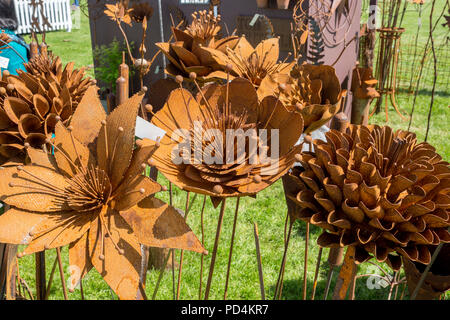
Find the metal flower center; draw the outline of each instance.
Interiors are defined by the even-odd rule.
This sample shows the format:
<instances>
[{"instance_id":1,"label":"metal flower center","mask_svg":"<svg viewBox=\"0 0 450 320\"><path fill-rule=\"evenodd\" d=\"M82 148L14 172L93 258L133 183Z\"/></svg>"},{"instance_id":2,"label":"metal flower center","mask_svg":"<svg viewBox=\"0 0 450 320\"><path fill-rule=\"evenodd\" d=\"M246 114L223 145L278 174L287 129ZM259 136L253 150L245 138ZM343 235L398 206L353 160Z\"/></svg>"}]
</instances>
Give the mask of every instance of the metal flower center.
<instances>
[{"instance_id":1,"label":"metal flower center","mask_svg":"<svg viewBox=\"0 0 450 320\"><path fill-rule=\"evenodd\" d=\"M82 212L97 209L103 206L108 202L112 188L107 173L98 168L88 168L85 172L79 173L70 179L69 186L66 188L65 193L66 200L68 204L73 210Z\"/></svg>"}]
</instances>

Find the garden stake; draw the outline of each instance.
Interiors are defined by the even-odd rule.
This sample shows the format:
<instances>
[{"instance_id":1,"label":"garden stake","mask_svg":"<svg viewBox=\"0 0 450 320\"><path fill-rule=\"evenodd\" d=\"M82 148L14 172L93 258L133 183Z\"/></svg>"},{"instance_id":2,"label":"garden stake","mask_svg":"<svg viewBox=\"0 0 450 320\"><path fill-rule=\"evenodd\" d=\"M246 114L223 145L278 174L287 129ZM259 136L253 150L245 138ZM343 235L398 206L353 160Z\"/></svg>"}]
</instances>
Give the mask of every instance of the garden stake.
<instances>
[{"instance_id":1,"label":"garden stake","mask_svg":"<svg viewBox=\"0 0 450 320\"><path fill-rule=\"evenodd\" d=\"M222 201L218 222L215 239L213 251L211 259L210 267L209 272L207 283L205 291L205 300L209 300L209 295L215 264L218 247L221 230L222 227L224 214L225 210L226 198L223 198Z\"/></svg>"},{"instance_id":2,"label":"garden stake","mask_svg":"<svg viewBox=\"0 0 450 320\"><path fill-rule=\"evenodd\" d=\"M274 297L274 300L281 297L281 293L283 284L284 273L287 255L288 246L290 241L291 233L294 222L292 219L289 219L289 227L287 237L287 241L285 242L285 246L281 265L279 273L277 280Z\"/></svg>"},{"instance_id":3,"label":"garden stake","mask_svg":"<svg viewBox=\"0 0 450 320\"><path fill-rule=\"evenodd\" d=\"M424 283L425 279L429 272L433 264L442 248L444 244L442 241L437 247L432 255L430 263L427 265L423 273L422 274L420 279L413 293L410 298L410 300L415 300L418 294L420 289ZM450 228L447 230L450 231Z\"/></svg>"},{"instance_id":4,"label":"garden stake","mask_svg":"<svg viewBox=\"0 0 450 320\"><path fill-rule=\"evenodd\" d=\"M237 197L236 206L233 224L232 235L230 246L228 261L226 278L224 294L224 300L228 299L227 298L227 293L229 281L230 273L231 261L232 259L233 247L235 235L237 221L239 208L240 197Z\"/></svg>"},{"instance_id":5,"label":"garden stake","mask_svg":"<svg viewBox=\"0 0 450 320\"><path fill-rule=\"evenodd\" d=\"M155 300L160 284L160 283L162 279L170 256L174 254L173 253L174 249L171 249L168 254L164 261L164 263L162 268L160 271L159 277L158 277L152 297L152 300Z\"/></svg>"},{"instance_id":6,"label":"garden stake","mask_svg":"<svg viewBox=\"0 0 450 320\"><path fill-rule=\"evenodd\" d=\"M181 283L182 274L183 262L184 254L184 250L181 250L180 253L179 273L178 275L177 294L176 300L179 300ZM188 214L189 210L189 205L190 193L188 190L186 194L185 211L184 219L186 222Z\"/></svg>"},{"instance_id":7,"label":"garden stake","mask_svg":"<svg viewBox=\"0 0 450 320\"><path fill-rule=\"evenodd\" d=\"M335 288L333 296L333 300L345 300L349 287L351 283L356 275L357 267L355 263L355 246L348 246L346 254L344 258L344 263L339 274Z\"/></svg>"},{"instance_id":8,"label":"garden stake","mask_svg":"<svg viewBox=\"0 0 450 320\"><path fill-rule=\"evenodd\" d=\"M321 263L321 259L323 250L323 247L320 247L317 260L315 272L313 285L313 289L312 293L311 300L315 300L315 296L317 285L318 276Z\"/></svg>"},{"instance_id":9,"label":"garden stake","mask_svg":"<svg viewBox=\"0 0 450 320\"><path fill-rule=\"evenodd\" d=\"M35 255L35 260L36 288L36 299L39 300L45 300L46 295L45 264L45 252L43 251L41 252L37 252Z\"/></svg>"},{"instance_id":10,"label":"garden stake","mask_svg":"<svg viewBox=\"0 0 450 320\"><path fill-rule=\"evenodd\" d=\"M56 248L57 258L58 264L61 281L62 286L63 290L64 299L67 300L68 300L67 290L66 285L65 279L63 266L62 263L60 247L58 247Z\"/></svg>"},{"instance_id":11,"label":"garden stake","mask_svg":"<svg viewBox=\"0 0 450 320\"><path fill-rule=\"evenodd\" d=\"M264 280L263 273L261 256L260 249L260 245L258 227L256 221L254 224L254 233L255 241L256 253L258 269L261 298L262 300L266 300L265 293Z\"/></svg>"},{"instance_id":12,"label":"garden stake","mask_svg":"<svg viewBox=\"0 0 450 320\"><path fill-rule=\"evenodd\" d=\"M205 194L201 211L201 226L202 244L204 247L204 234L204 211L206 203L207 196ZM202 294L203 273L204 255L201 255L200 270L199 298L199 300L201 300Z\"/></svg>"}]
</instances>

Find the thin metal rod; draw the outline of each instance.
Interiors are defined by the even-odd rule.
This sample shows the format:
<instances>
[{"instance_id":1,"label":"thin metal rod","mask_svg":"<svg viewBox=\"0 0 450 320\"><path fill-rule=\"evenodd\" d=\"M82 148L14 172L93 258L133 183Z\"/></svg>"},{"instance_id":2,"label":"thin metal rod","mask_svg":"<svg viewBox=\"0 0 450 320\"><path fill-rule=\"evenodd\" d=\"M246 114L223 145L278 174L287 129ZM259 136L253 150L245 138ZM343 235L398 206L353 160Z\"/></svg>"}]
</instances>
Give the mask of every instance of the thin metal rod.
<instances>
[{"instance_id":1,"label":"thin metal rod","mask_svg":"<svg viewBox=\"0 0 450 320\"><path fill-rule=\"evenodd\" d=\"M327 300L328 295L330 287L331 287L331 283L334 269L334 266L330 265L330 269L328 273L326 287L324 292L324 296L323 300Z\"/></svg>"},{"instance_id":2,"label":"thin metal rod","mask_svg":"<svg viewBox=\"0 0 450 320\"><path fill-rule=\"evenodd\" d=\"M256 254L258 267L259 281L261 294L261 298L262 300L266 300L265 291L264 281L262 263L261 255L260 250L260 245L258 227L256 221L254 224L254 234L255 240Z\"/></svg>"},{"instance_id":3,"label":"thin metal rod","mask_svg":"<svg viewBox=\"0 0 450 320\"><path fill-rule=\"evenodd\" d=\"M321 263L321 259L323 250L323 247L320 247L317 260L315 272L313 285L313 289L312 293L311 300L314 300L317 286L318 276Z\"/></svg>"},{"instance_id":4,"label":"thin metal rod","mask_svg":"<svg viewBox=\"0 0 450 320\"><path fill-rule=\"evenodd\" d=\"M173 296L173 300L175 300L176 296L175 276L175 251L174 249L171 258L171 262L172 278ZM171 207L173 204L173 195L172 184L173 183L169 182L169 203Z\"/></svg>"},{"instance_id":5,"label":"thin metal rod","mask_svg":"<svg viewBox=\"0 0 450 320\"><path fill-rule=\"evenodd\" d=\"M309 234L310 224L308 221L306 224L305 249L304 262L304 271L303 290L303 300L306 300L307 288L307 279L308 259L308 254L309 238Z\"/></svg>"},{"instance_id":6,"label":"thin metal rod","mask_svg":"<svg viewBox=\"0 0 450 320\"><path fill-rule=\"evenodd\" d=\"M411 296L410 300L415 300L418 294L418 293L424 282L426 277L428 274L433 264L442 248L444 244L445 243L440 243L432 255L430 263L428 264L423 272L419 281ZM450 231L450 228L447 229Z\"/></svg>"},{"instance_id":7,"label":"thin metal rod","mask_svg":"<svg viewBox=\"0 0 450 320\"><path fill-rule=\"evenodd\" d=\"M83 280L84 279L80 278L80 290L81 300L85 300L84 292L83 287Z\"/></svg>"},{"instance_id":8,"label":"thin metal rod","mask_svg":"<svg viewBox=\"0 0 450 320\"><path fill-rule=\"evenodd\" d=\"M232 234L230 246L228 261L226 278L224 296L224 300L228 299L227 298L227 294L229 282L230 273L232 256L233 250L234 241L238 215L240 198L241 197L237 197L236 206L233 224Z\"/></svg>"},{"instance_id":9,"label":"thin metal rod","mask_svg":"<svg viewBox=\"0 0 450 320\"><path fill-rule=\"evenodd\" d=\"M161 268L160 273L156 283L154 291L152 295L152 300L155 300L160 284L164 274L164 272L167 266L168 261L170 256L173 255L174 249L170 249L168 254L164 261L164 263L162 269Z\"/></svg>"},{"instance_id":10,"label":"thin metal rod","mask_svg":"<svg viewBox=\"0 0 450 320\"><path fill-rule=\"evenodd\" d=\"M181 250L180 252L180 256L179 271L178 276L177 291L176 300L179 300L180 294L181 284L182 274L183 264L184 254L184 250ZM184 220L185 220L186 222L189 211L189 206L190 192L188 191L186 195L185 210Z\"/></svg>"},{"instance_id":11,"label":"thin metal rod","mask_svg":"<svg viewBox=\"0 0 450 320\"><path fill-rule=\"evenodd\" d=\"M56 249L58 264L61 281L63 290L64 299L67 300L68 300L67 290L66 285L63 266L62 264L61 253L59 246Z\"/></svg>"},{"instance_id":12,"label":"thin metal rod","mask_svg":"<svg viewBox=\"0 0 450 320\"><path fill-rule=\"evenodd\" d=\"M201 229L202 245L204 248L205 243L205 239L204 224L204 211L206 203L207 196L205 194L201 211ZM199 289L199 300L201 300L202 295L203 275L204 255L202 254L200 258L201 259L200 264L200 270Z\"/></svg>"},{"instance_id":13,"label":"thin metal rod","mask_svg":"<svg viewBox=\"0 0 450 320\"><path fill-rule=\"evenodd\" d=\"M53 279L57 264L58 261L56 257L54 263L55 264L53 264L49 279L49 281L47 285L45 299L43 300L47 300L49 296L50 292L50 291L52 284Z\"/></svg>"},{"instance_id":14,"label":"thin metal rod","mask_svg":"<svg viewBox=\"0 0 450 320\"><path fill-rule=\"evenodd\" d=\"M293 225L293 221L290 221L289 226L286 242L285 240L285 246L281 265L279 273L277 280L275 292L274 296L274 300L280 297L281 297L282 286L286 261L288 247L290 240L291 233Z\"/></svg>"},{"instance_id":15,"label":"thin metal rod","mask_svg":"<svg viewBox=\"0 0 450 320\"><path fill-rule=\"evenodd\" d=\"M226 198L223 198L219 216L214 245L211 261L207 283L205 291L205 300L208 300L210 291L213 274L214 270L217 253L219 242L220 235L223 222L223 219L225 210Z\"/></svg>"}]
</instances>

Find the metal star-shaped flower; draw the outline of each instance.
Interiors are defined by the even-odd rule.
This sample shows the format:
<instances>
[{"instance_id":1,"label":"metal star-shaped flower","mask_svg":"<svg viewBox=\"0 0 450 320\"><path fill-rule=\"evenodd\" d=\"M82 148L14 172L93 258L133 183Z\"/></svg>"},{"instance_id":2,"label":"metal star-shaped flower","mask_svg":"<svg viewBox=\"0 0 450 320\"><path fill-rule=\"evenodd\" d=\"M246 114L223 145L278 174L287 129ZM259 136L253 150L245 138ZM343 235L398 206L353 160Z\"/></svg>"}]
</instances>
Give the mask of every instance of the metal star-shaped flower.
<instances>
[{"instance_id":1,"label":"metal star-shaped flower","mask_svg":"<svg viewBox=\"0 0 450 320\"><path fill-rule=\"evenodd\" d=\"M46 144L54 149L54 155L26 146L31 161L29 165L0 169L0 199L12 207L0 219L0 242L29 245L18 257L47 249L68 245L71 276L70 288L74 288L93 266L121 299L136 299L139 295L139 277L141 266L140 244L155 247L176 248L204 253L204 249L176 209L151 196L162 189L160 185L142 174L147 162L160 143L146 139L139 140L134 150L135 122L143 92L133 96L107 116L97 96L95 87L90 87L71 120L71 124L67 129L60 121L56 126L54 140L47 139Z\"/></svg>"}]
</instances>

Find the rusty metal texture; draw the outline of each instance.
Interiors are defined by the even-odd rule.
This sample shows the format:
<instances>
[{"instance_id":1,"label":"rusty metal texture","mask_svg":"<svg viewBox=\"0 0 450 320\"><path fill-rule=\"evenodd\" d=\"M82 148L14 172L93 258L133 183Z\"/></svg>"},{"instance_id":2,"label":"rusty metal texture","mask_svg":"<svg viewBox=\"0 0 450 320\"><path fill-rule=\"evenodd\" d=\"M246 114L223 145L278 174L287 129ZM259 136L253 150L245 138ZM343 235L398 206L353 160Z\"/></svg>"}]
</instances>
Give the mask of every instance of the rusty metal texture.
<instances>
[{"instance_id":1,"label":"rusty metal texture","mask_svg":"<svg viewBox=\"0 0 450 320\"><path fill-rule=\"evenodd\" d=\"M368 125L369 112L370 104L372 100L381 96L375 88L378 82L373 76L372 68L368 67L364 68L360 67L356 67L353 71L352 81L352 85L351 90L353 94L352 108L351 121L352 124L359 124Z\"/></svg>"},{"instance_id":2,"label":"rusty metal texture","mask_svg":"<svg viewBox=\"0 0 450 320\"><path fill-rule=\"evenodd\" d=\"M444 244L425 279L425 280L418 292L416 299L423 300L428 300L435 299L450 289L450 274L449 270L450 260L450 244ZM403 260L406 278L410 295L412 295L425 269L425 266L405 259ZM431 251L435 250L433 247Z\"/></svg>"},{"instance_id":3,"label":"rusty metal texture","mask_svg":"<svg viewBox=\"0 0 450 320\"><path fill-rule=\"evenodd\" d=\"M135 120L145 91L135 95L119 106L107 117L96 94L97 88L92 85L87 91L74 114L70 125L66 128L60 120L56 125L54 139L47 138L43 144L53 147L54 155L26 145L30 165L8 167L0 170L0 188L1 200L12 207L0 217L0 242L28 245L17 257L70 244L69 259L72 270L69 289L73 289L93 266L121 299L135 299L143 295L138 278L141 263L140 244L163 247L174 247L204 253L204 248L175 209L150 196L161 190L160 185L142 174L142 168L158 146L157 142L146 139L139 141L134 149Z\"/></svg>"},{"instance_id":4,"label":"rusty metal texture","mask_svg":"<svg viewBox=\"0 0 450 320\"><path fill-rule=\"evenodd\" d=\"M415 134L399 130L395 132L389 127L351 125L345 133L332 130L326 134L327 142L315 140L315 153L304 152L300 161L305 171L295 172L307 188L297 194L288 195L301 207L296 211L299 218L325 229L318 239L319 246L333 247L356 246L355 261L360 264L373 256L380 262L384 261L396 271L401 267L401 256L416 262L428 264L431 258L430 247L449 242L450 238L447 228L450 224L449 203L450 167L428 143L417 143Z\"/></svg>"}]
</instances>

